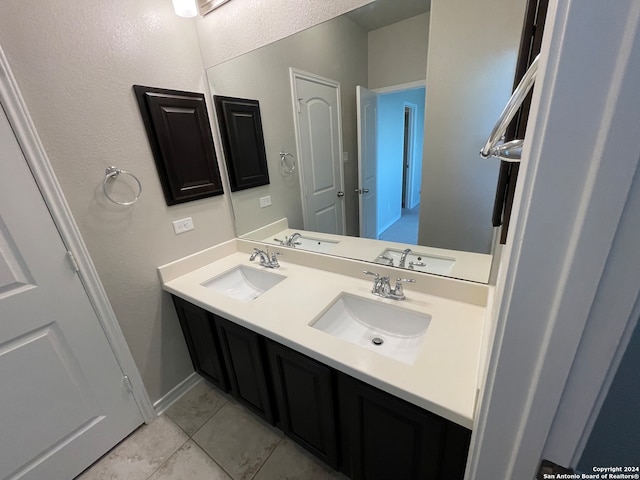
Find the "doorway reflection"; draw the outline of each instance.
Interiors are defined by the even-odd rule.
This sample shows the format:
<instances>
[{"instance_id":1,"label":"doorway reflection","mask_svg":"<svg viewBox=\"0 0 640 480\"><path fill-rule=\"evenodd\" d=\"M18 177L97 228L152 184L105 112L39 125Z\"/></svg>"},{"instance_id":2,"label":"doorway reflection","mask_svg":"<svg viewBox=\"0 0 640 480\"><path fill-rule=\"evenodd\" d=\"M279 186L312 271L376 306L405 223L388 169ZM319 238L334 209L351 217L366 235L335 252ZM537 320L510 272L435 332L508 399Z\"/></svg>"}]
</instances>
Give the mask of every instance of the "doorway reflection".
<instances>
[{"instance_id":1,"label":"doorway reflection","mask_svg":"<svg viewBox=\"0 0 640 480\"><path fill-rule=\"evenodd\" d=\"M417 244L418 234L419 208L419 204L411 209L403 208L401 218L380 234L379 238L380 240L410 244Z\"/></svg>"}]
</instances>

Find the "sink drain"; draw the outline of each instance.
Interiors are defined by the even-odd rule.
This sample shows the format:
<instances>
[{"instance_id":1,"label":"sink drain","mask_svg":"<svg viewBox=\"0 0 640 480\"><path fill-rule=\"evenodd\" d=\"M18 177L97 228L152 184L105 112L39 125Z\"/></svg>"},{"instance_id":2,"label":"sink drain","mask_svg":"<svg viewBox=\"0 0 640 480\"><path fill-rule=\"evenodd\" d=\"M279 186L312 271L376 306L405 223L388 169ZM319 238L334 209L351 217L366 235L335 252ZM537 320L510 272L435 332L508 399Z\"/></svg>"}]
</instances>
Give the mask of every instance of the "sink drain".
<instances>
[{"instance_id":1,"label":"sink drain","mask_svg":"<svg viewBox=\"0 0 640 480\"><path fill-rule=\"evenodd\" d=\"M382 338L378 337L373 337L371 341L374 345L378 346L383 344L384 342L384 340Z\"/></svg>"}]
</instances>

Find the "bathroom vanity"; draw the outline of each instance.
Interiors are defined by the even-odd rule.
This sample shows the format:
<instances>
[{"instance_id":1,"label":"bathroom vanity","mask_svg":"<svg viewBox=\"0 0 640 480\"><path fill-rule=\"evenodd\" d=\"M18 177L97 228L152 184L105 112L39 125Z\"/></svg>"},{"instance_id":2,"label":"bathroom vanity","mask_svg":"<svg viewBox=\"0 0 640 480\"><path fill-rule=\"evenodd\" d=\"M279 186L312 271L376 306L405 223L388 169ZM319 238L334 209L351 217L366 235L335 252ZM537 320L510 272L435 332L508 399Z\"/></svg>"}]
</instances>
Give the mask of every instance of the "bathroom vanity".
<instances>
[{"instance_id":1,"label":"bathroom vanity","mask_svg":"<svg viewBox=\"0 0 640 480\"><path fill-rule=\"evenodd\" d=\"M279 269L266 269L248 260L257 243L234 240L159 268L164 289L172 294L194 367L205 379L231 395L264 420L281 428L284 433L328 464L354 479L463 479L473 422L488 286L408 272L417 283L406 284L406 299L399 301L371 295L372 280L361 273L364 263L299 251L281 251ZM367 346L343 332L354 330L346 323L332 329L326 325L354 321L369 329L360 335ZM367 266L382 275L399 273L383 266ZM382 340L381 349L369 340Z\"/></svg>"}]
</instances>

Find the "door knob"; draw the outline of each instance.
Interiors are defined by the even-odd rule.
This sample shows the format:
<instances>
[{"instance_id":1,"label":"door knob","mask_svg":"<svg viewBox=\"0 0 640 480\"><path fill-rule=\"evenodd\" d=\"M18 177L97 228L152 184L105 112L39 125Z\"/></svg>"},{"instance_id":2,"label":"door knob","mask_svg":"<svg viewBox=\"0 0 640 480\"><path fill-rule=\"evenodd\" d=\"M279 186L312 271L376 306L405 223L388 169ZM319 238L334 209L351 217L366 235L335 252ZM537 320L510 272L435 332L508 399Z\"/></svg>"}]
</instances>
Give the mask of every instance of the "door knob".
<instances>
[{"instance_id":1,"label":"door knob","mask_svg":"<svg viewBox=\"0 0 640 480\"><path fill-rule=\"evenodd\" d=\"M364 188L366 189L362 189L362 193L369 193L369 189L368 189Z\"/></svg>"},{"instance_id":2,"label":"door knob","mask_svg":"<svg viewBox=\"0 0 640 480\"><path fill-rule=\"evenodd\" d=\"M361 189L357 188L356 190L355 188L355 192L358 194L362 193Z\"/></svg>"},{"instance_id":3,"label":"door knob","mask_svg":"<svg viewBox=\"0 0 640 480\"><path fill-rule=\"evenodd\" d=\"M338 190L337 197L341 198L344 197L345 194L343 193L345 192L339 191Z\"/></svg>"}]
</instances>

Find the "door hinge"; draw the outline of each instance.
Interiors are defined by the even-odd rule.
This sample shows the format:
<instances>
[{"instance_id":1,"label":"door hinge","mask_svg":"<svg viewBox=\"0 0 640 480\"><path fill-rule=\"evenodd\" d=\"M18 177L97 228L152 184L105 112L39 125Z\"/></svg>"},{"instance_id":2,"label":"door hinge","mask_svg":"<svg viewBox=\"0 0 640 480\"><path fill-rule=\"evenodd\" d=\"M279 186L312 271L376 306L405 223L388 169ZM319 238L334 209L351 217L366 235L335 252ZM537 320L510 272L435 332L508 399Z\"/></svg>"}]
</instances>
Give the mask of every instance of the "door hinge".
<instances>
[{"instance_id":1,"label":"door hinge","mask_svg":"<svg viewBox=\"0 0 640 480\"><path fill-rule=\"evenodd\" d=\"M128 375L124 375L123 377L123 381L129 393L133 395L133 386Z\"/></svg>"},{"instance_id":2,"label":"door hinge","mask_svg":"<svg viewBox=\"0 0 640 480\"><path fill-rule=\"evenodd\" d=\"M67 250L66 255L66 256L71 267L75 274L79 272L79 266L72 252Z\"/></svg>"}]
</instances>

